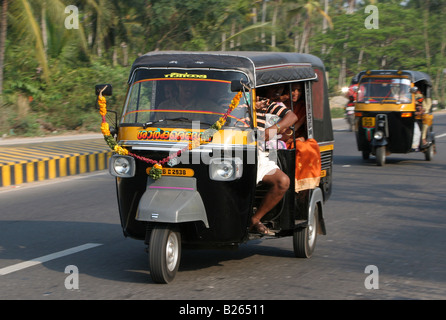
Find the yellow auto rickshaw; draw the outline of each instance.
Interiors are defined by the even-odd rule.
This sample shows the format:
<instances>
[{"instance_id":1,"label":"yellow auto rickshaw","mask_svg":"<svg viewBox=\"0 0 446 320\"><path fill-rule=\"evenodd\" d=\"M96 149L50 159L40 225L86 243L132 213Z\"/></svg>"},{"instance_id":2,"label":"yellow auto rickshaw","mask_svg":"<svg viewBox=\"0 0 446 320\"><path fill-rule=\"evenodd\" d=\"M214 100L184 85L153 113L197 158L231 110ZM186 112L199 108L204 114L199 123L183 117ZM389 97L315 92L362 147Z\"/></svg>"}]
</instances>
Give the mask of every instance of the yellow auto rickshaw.
<instances>
[{"instance_id":1,"label":"yellow auto rickshaw","mask_svg":"<svg viewBox=\"0 0 446 320\"><path fill-rule=\"evenodd\" d=\"M130 71L127 96L118 122L108 127L105 117L107 107L105 96L111 93L111 85L98 85L96 89L103 118L102 131L106 140L115 152L110 161L110 173L116 177L117 198L122 228L125 236L142 240L148 245L150 272L153 282L168 283L174 279L180 263L182 244L189 247L236 248L239 244L264 236L249 233L250 219L263 197L266 187L256 183L256 177L260 136L256 125L256 90L281 83L289 87L299 81L305 89L305 109L306 121L303 135L305 139L315 138L318 147L320 168L313 187L296 191L296 149L278 149L274 151L280 168L290 177L291 185L281 202L263 218L263 223L275 233L271 238L292 236L295 256L309 258L314 251L317 234L325 234L324 207L331 194L333 153L333 136L324 66L320 59L311 55L269 52L150 52L136 59ZM178 100L179 90L187 90L189 95L182 93Z\"/></svg>"},{"instance_id":2,"label":"yellow auto rickshaw","mask_svg":"<svg viewBox=\"0 0 446 320\"><path fill-rule=\"evenodd\" d=\"M351 80L357 83L357 100L355 106L355 130L358 150L362 152L363 159L369 159L370 154L376 155L376 165L381 166L385 164L386 157L392 153L400 153L419 152L424 153L426 160L431 161L435 153L435 135L433 129L433 123L431 90L432 84L429 76L422 72L406 70L367 70L359 73Z\"/></svg>"}]
</instances>

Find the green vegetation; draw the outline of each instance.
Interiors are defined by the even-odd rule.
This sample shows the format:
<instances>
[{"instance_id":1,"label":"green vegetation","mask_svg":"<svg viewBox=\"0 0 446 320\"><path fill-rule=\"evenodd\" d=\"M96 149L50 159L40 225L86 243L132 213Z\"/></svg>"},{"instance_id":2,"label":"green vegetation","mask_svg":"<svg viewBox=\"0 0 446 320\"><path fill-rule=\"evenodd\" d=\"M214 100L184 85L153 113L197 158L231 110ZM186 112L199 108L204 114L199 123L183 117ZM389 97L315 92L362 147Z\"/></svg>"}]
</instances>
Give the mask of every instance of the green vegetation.
<instances>
[{"instance_id":1,"label":"green vegetation","mask_svg":"<svg viewBox=\"0 0 446 320\"><path fill-rule=\"evenodd\" d=\"M333 119L336 118L343 118L344 116L344 112L345 114L344 108L336 107L332 108L331 109L331 116Z\"/></svg>"},{"instance_id":2,"label":"green vegetation","mask_svg":"<svg viewBox=\"0 0 446 320\"><path fill-rule=\"evenodd\" d=\"M153 50L187 50L220 51L255 50L301 52L317 55L325 62L329 76L330 95L341 95L340 89L349 83L351 77L362 69L409 69L427 72L434 81L433 96L446 105L446 0L395 0L379 1L327 0L87 0L2 0L0 20L0 135L39 135L70 130L99 132L100 117L95 107L94 85L100 83L113 83L115 95L108 99L110 107L117 109L123 104L129 67L137 56ZM369 5L376 6L378 19L371 20L377 28L366 28L366 21L370 22L373 13L364 9ZM78 28L71 28L78 18ZM76 17L73 7L79 11Z\"/></svg>"}]
</instances>

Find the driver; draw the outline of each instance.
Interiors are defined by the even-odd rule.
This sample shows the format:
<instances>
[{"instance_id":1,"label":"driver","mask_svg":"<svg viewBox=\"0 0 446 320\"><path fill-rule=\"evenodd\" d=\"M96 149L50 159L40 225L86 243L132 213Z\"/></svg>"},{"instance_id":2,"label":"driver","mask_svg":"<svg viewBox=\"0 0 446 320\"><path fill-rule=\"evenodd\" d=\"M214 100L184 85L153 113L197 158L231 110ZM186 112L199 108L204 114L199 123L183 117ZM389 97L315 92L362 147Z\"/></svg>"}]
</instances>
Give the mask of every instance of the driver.
<instances>
[{"instance_id":1,"label":"driver","mask_svg":"<svg viewBox=\"0 0 446 320\"><path fill-rule=\"evenodd\" d=\"M174 94L168 99L160 103L159 109L172 109L185 110L186 112L180 115L192 120L198 120L212 124L216 120L218 119L216 115L206 114L199 112L191 112L194 111L217 111L218 105L211 100L201 97L205 95L197 90L199 82L191 80L178 81L178 94Z\"/></svg>"}]
</instances>

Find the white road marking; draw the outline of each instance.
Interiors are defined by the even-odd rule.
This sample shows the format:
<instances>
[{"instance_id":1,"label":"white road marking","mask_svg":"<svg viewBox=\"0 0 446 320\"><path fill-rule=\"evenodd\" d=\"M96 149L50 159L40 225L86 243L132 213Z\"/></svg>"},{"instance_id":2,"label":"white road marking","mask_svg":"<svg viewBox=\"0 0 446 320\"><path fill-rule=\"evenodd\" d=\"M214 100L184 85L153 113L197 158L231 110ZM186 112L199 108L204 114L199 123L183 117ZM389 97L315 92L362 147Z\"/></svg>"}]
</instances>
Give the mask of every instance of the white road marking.
<instances>
[{"instance_id":1,"label":"white road marking","mask_svg":"<svg viewBox=\"0 0 446 320\"><path fill-rule=\"evenodd\" d=\"M436 134L435 138L441 138L445 136L446 136L446 133L444 133L442 134L437 136Z\"/></svg>"},{"instance_id":2,"label":"white road marking","mask_svg":"<svg viewBox=\"0 0 446 320\"><path fill-rule=\"evenodd\" d=\"M61 251L51 254L40 257L27 261L13 265L0 269L0 275L6 275L26 268L30 267L52 260L82 251L102 245L97 243L89 243L82 245Z\"/></svg>"}]
</instances>

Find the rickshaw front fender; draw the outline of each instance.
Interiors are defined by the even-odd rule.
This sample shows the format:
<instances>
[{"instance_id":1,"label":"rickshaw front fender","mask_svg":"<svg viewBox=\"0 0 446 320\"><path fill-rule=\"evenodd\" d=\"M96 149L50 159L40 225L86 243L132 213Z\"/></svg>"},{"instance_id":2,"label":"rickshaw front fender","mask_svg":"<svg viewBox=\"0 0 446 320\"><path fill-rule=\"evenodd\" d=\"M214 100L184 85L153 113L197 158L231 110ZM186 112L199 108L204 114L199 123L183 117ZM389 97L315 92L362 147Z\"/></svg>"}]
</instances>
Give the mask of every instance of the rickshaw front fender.
<instances>
[{"instance_id":1,"label":"rickshaw front fender","mask_svg":"<svg viewBox=\"0 0 446 320\"><path fill-rule=\"evenodd\" d=\"M149 181L146 190L142 196L139 203L136 215L136 220L141 221L165 223L180 223L187 222L202 221L207 228L209 227L206 211L201 197L199 193L196 189L196 178L172 177L166 176L154 181Z\"/></svg>"},{"instance_id":2,"label":"rickshaw front fender","mask_svg":"<svg viewBox=\"0 0 446 320\"><path fill-rule=\"evenodd\" d=\"M373 139L371 143L372 147L376 147L389 145L388 144L388 142L386 138L384 137L381 139Z\"/></svg>"}]
</instances>

